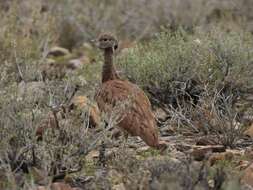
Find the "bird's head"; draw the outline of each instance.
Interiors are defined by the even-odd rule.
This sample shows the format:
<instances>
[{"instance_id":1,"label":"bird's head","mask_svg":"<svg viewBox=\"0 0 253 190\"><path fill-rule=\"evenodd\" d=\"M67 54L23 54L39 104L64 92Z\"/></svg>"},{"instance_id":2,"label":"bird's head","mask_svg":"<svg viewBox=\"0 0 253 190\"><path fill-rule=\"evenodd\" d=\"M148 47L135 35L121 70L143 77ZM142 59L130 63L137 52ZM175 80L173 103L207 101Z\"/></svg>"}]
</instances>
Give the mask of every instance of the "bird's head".
<instances>
[{"instance_id":1,"label":"bird's head","mask_svg":"<svg viewBox=\"0 0 253 190\"><path fill-rule=\"evenodd\" d=\"M111 48L114 52L118 47L118 42L116 38L116 37L113 36L113 35L106 33L99 35L98 40L98 47L101 49L109 49Z\"/></svg>"}]
</instances>

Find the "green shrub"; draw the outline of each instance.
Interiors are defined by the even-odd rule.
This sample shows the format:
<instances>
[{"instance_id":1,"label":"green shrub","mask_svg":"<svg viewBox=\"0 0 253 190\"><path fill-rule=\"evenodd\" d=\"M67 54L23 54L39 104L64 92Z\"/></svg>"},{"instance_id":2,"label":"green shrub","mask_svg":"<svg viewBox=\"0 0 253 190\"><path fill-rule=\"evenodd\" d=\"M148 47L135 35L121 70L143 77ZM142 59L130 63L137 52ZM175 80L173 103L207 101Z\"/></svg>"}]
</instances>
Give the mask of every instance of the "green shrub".
<instances>
[{"instance_id":1,"label":"green shrub","mask_svg":"<svg viewBox=\"0 0 253 190\"><path fill-rule=\"evenodd\" d=\"M162 94L161 100L166 103L171 103L173 98L177 99L183 95L198 96L205 90L212 96L217 92L228 89L232 90L228 92L222 92L222 94L228 96L230 95L238 97L253 86L253 66L252 62L253 58L252 49L253 48L252 37L247 33L243 32L239 33L235 32L226 33L218 28L214 28L211 32L206 32L196 31L195 34L188 34L183 29L176 32L164 31L153 39L147 43L141 44L136 47L126 55L119 58L118 63L123 69L128 77L149 91L153 91L153 95L157 90L158 94Z\"/></svg>"}]
</instances>

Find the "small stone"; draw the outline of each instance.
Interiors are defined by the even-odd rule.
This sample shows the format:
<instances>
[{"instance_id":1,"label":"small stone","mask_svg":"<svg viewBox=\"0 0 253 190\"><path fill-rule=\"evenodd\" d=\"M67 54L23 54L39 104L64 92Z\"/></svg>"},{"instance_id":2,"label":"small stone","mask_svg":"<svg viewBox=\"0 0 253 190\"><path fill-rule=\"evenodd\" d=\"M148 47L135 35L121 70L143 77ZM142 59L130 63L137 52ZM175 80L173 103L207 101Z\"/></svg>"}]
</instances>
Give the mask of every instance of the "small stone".
<instances>
[{"instance_id":1,"label":"small stone","mask_svg":"<svg viewBox=\"0 0 253 190\"><path fill-rule=\"evenodd\" d=\"M62 182L56 182L51 185L51 190L73 190L70 185Z\"/></svg>"},{"instance_id":2,"label":"small stone","mask_svg":"<svg viewBox=\"0 0 253 190\"><path fill-rule=\"evenodd\" d=\"M155 115L158 120L165 121L167 119L168 115L163 109L159 108L157 108L154 112Z\"/></svg>"},{"instance_id":3,"label":"small stone","mask_svg":"<svg viewBox=\"0 0 253 190\"><path fill-rule=\"evenodd\" d=\"M85 41L82 45L82 46L87 52L88 50L91 51L93 50L93 48L90 43L86 42Z\"/></svg>"},{"instance_id":4,"label":"small stone","mask_svg":"<svg viewBox=\"0 0 253 190\"><path fill-rule=\"evenodd\" d=\"M211 137L203 137L199 138L196 142L196 145L206 146L207 145L217 145L217 142Z\"/></svg>"},{"instance_id":5,"label":"small stone","mask_svg":"<svg viewBox=\"0 0 253 190\"><path fill-rule=\"evenodd\" d=\"M208 154L212 154L214 152L225 152L225 150L226 150L224 146L216 145L217 146L211 145L209 146L202 146L204 147L198 146L194 147L190 152L191 152L191 154L196 161L201 161L205 159Z\"/></svg>"},{"instance_id":6,"label":"small stone","mask_svg":"<svg viewBox=\"0 0 253 190\"><path fill-rule=\"evenodd\" d=\"M88 153L88 156L87 154L85 158L88 160L92 160L91 161L99 157L99 151L95 150L91 151Z\"/></svg>"},{"instance_id":7,"label":"small stone","mask_svg":"<svg viewBox=\"0 0 253 190\"><path fill-rule=\"evenodd\" d=\"M83 65L86 65L92 63L88 56L83 55L83 56L77 59L71 59L68 63L67 67L72 69L75 70L73 69L78 69L82 68Z\"/></svg>"},{"instance_id":8,"label":"small stone","mask_svg":"<svg viewBox=\"0 0 253 190\"><path fill-rule=\"evenodd\" d=\"M139 153L149 150L151 148L148 146L144 146L139 148L135 151L138 153Z\"/></svg>"},{"instance_id":9,"label":"small stone","mask_svg":"<svg viewBox=\"0 0 253 190\"><path fill-rule=\"evenodd\" d=\"M237 169L240 171L245 170L249 165L249 161L244 160L240 160L237 165L236 168Z\"/></svg>"},{"instance_id":10,"label":"small stone","mask_svg":"<svg viewBox=\"0 0 253 190\"><path fill-rule=\"evenodd\" d=\"M201 44L201 40L198 38L197 38L193 40L193 42L199 45Z\"/></svg>"},{"instance_id":11,"label":"small stone","mask_svg":"<svg viewBox=\"0 0 253 190\"><path fill-rule=\"evenodd\" d=\"M192 145L185 143L179 143L181 144L176 144L174 145L176 149L177 150L182 152L189 151L192 147Z\"/></svg>"},{"instance_id":12,"label":"small stone","mask_svg":"<svg viewBox=\"0 0 253 190\"><path fill-rule=\"evenodd\" d=\"M44 186L38 186L38 188L37 186L35 190L47 190L48 188ZM29 189L32 190L34 189Z\"/></svg>"},{"instance_id":13,"label":"small stone","mask_svg":"<svg viewBox=\"0 0 253 190\"><path fill-rule=\"evenodd\" d=\"M253 122L250 127L244 132L244 134L252 138L253 138Z\"/></svg>"},{"instance_id":14,"label":"small stone","mask_svg":"<svg viewBox=\"0 0 253 190\"><path fill-rule=\"evenodd\" d=\"M45 60L45 64L50 65L52 65L56 63L57 62L53 59L47 58Z\"/></svg>"},{"instance_id":15,"label":"small stone","mask_svg":"<svg viewBox=\"0 0 253 190\"><path fill-rule=\"evenodd\" d=\"M121 184L114 185L112 188L112 190L126 190L126 189L123 183L119 183Z\"/></svg>"},{"instance_id":16,"label":"small stone","mask_svg":"<svg viewBox=\"0 0 253 190\"><path fill-rule=\"evenodd\" d=\"M69 50L66 49L61 47L55 46L56 47L52 47L49 52L48 55L49 56L57 57L62 56L70 55L70 54Z\"/></svg>"},{"instance_id":17,"label":"small stone","mask_svg":"<svg viewBox=\"0 0 253 190\"><path fill-rule=\"evenodd\" d=\"M215 164L219 161L232 161L233 157L234 159L234 154L230 152L225 152L223 153L215 153L210 156L209 159L210 166L213 166Z\"/></svg>"},{"instance_id":18,"label":"small stone","mask_svg":"<svg viewBox=\"0 0 253 190\"><path fill-rule=\"evenodd\" d=\"M210 187L214 188L214 183L215 183L213 179L212 180L208 180L208 183Z\"/></svg>"},{"instance_id":19,"label":"small stone","mask_svg":"<svg viewBox=\"0 0 253 190\"><path fill-rule=\"evenodd\" d=\"M98 126L100 122L100 113L98 108L96 104L91 103L91 101L85 96L77 96L73 98L72 102L73 106L77 107L77 109L83 109L87 108L90 115L89 114L90 118L90 122L92 126Z\"/></svg>"}]
</instances>

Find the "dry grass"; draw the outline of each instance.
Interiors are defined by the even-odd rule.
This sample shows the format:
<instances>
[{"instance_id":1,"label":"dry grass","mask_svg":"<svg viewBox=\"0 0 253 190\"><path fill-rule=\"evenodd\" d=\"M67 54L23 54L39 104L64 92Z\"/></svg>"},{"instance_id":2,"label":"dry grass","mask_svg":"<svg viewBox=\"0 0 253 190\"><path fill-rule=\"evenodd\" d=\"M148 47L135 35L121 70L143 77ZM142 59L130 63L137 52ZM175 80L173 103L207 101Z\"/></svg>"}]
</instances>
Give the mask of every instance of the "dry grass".
<instances>
[{"instance_id":1,"label":"dry grass","mask_svg":"<svg viewBox=\"0 0 253 190\"><path fill-rule=\"evenodd\" d=\"M231 185L238 182L237 172L225 166L209 167L205 162L197 163L191 159L187 153L182 153L184 159L175 158L174 153L169 151L163 156L154 151L140 152L124 147L116 147L121 143L111 138L111 129L116 125L117 111L114 119L101 122L98 128L89 128L87 108L77 113L61 111L64 106L69 106L75 87L79 86L77 94L87 96L92 100L93 94L100 83L101 55L92 45L88 53L95 60L95 64L86 65L77 71L70 72L60 78L52 80L43 80L41 68L47 64L47 55L51 47L58 45L69 49L72 57L58 59L59 64L73 57L77 57L83 50L83 42L90 42L102 31L112 31L123 40L137 41L137 46L116 58L117 67L122 69L124 76L135 82L148 92L154 106L164 109L167 117L160 130L172 125L179 135L186 130L194 134L215 135L219 144L235 148L242 147L241 135L246 125L243 121L244 115L252 115L252 104L250 95L253 86L252 49L252 13L250 0L236 1L175 0L141 1L131 0L127 1L119 0L102 1L98 0L65 0L59 1L29 0L23 1L12 0L8 1L0 1L0 71L0 189L34 189L39 184L49 184L54 181L63 180L82 189L109 189L122 184L128 189L217 189L228 189ZM42 141L37 141L35 134L38 127L51 113L58 113L54 115L60 129L48 129L45 133ZM99 156L90 160L89 153L99 152Z\"/></svg>"}]
</instances>

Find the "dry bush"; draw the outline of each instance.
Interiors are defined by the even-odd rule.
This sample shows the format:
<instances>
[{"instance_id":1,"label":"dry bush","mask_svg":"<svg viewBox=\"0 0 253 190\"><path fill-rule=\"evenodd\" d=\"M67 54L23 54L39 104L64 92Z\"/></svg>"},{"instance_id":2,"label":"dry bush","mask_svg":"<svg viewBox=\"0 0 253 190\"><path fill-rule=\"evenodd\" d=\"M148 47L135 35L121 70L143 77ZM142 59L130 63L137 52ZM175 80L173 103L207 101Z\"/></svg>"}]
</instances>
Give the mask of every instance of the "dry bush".
<instances>
[{"instance_id":1,"label":"dry bush","mask_svg":"<svg viewBox=\"0 0 253 190\"><path fill-rule=\"evenodd\" d=\"M111 161L106 160L105 165L102 152L99 159L101 166L88 168L89 164L86 159L86 154L90 151L96 149L102 141L110 145L114 143L109 137L108 130L117 123L107 118L108 125L106 129L102 121L100 128L95 132L88 129L88 117L84 109L80 115L73 115L67 112L62 115L57 111L71 99L73 90L78 84L81 88L80 93L92 97L100 77L100 64L86 66L81 70L63 77L61 80L48 80L42 81L40 67L46 63L45 58L51 46L60 45L67 48L73 52L84 42L95 38L98 33L105 30L113 31L122 39L126 38L138 40L149 38L146 42L138 46L125 57L121 57L118 62L123 68L129 78L146 89L150 93L153 103L160 103L164 106L173 105L170 111L170 123L173 119L181 125L188 125L197 130L193 121L194 117L193 113L204 115L204 110L217 112L214 117L218 124L214 125L205 116L202 124L210 122L206 130L217 134L221 143L228 146L236 144L240 130L233 124L237 114L245 111L245 106L252 83L252 37L247 33L241 32L240 27L250 29L251 9L251 2L247 0L231 2L222 1L222 7L220 2L215 1L211 3L203 0L192 1L188 0L174 1L161 0L152 2L147 0L135 1L112 0L108 1L80 0L73 1L69 0L29 0L23 1L13 0L0 2L1 27L0 32L0 68L1 72L0 81L0 188L11 189L27 189L40 183L33 173L35 168L43 172L43 178L48 182L63 178L65 174L74 172L78 175L93 175L94 179L87 182L80 177L74 184L89 189L112 188L112 181L107 175L112 167L126 179L122 181L128 189L135 189L139 187L160 188L167 188L171 185L184 189L188 187L194 188L199 176L199 171L206 173L203 168L195 168L190 161L186 161L182 166L170 160L160 161L155 159L148 162L136 158L134 154L122 148ZM37 141L35 134L38 127L50 112L58 112L56 119L60 129L48 129L45 133L42 141ZM214 22L222 28L211 29ZM240 32L225 33L232 29ZM171 181L182 175L178 181ZM208 102L213 96L215 101ZM241 19L245 19L247 26ZM230 101L223 101L230 97ZM91 169L96 170L90 174Z\"/></svg>"},{"instance_id":2,"label":"dry bush","mask_svg":"<svg viewBox=\"0 0 253 190\"><path fill-rule=\"evenodd\" d=\"M193 35L189 35L183 30L178 31L176 34L169 31L165 31L148 43L135 48L127 55L119 59L119 63L123 68L126 74L130 79L135 81L153 94L157 94L157 98L164 103L177 104L178 99L192 99L196 102L202 91L206 89L211 96L218 90L227 97L231 92L235 99L251 92L252 88L252 73L250 68L252 67L251 60L252 60L251 51L252 44L250 35L244 32L236 33L237 32L226 33L218 28L214 28L211 32L199 32Z\"/></svg>"},{"instance_id":3,"label":"dry bush","mask_svg":"<svg viewBox=\"0 0 253 190\"><path fill-rule=\"evenodd\" d=\"M209 189L227 189L226 186L231 183L231 179L233 179L234 184L238 184L239 179L235 174L232 178L230 174L231 170L224 167L224 165L220 165L213 168L208 167L205 162L201 163L195 162L192 159L188 158L181 159L179 160L168 157L152 157L140 160L136 158L133 152L129 152L122 150L115 154L115 156L112 160L112 170L108 174L110 180L112 184L119 184L123 183L127 189L135 190L136 189L178 189L182 190Z\"/></svg>"},{"instance_id":4,"label":"dry bush","mask_svg":"<svg viewBox=\"0 0 253 190\"><path fill-rule=\"evenodd\" d=\"M151 37L156 32L160 31L162 27L169 28L173 30L177 30L181 26L188 31L194 31L194 26L210 26L214 23L218 23L225 29L230 30L242 28L252 31L251 10L251 2L248 0L241 1L237 0L233 1L225 0L221 1L217 0L213 1L197 0L173 0L169 1L165 0L153 1L144 0L138 1L130 0L126 1L120 0L101 1L95 0L79 0L75 1L67 0L59 1L57 0L49 1L35 0L42 5L40 9L44 13L48 13L54 16L57 20L56 24L58 31L58 44L59 44L71 50L75 47L81 45L83 40L87 41L93 39L102 31L110 31L115 33L122 38L139 39L143 39Z\"/></svg>"},{"instance_id":5,"label":"dry bush","mask_svg":"<svg viewBox=\"0 0 253 190\"><path fill-rule=\"evenodd\" d=\"M164 108L169 116L169 123L175 123L179 126L188 126L196 132L201 131L207 133L213 130L221 134L220 143L232 147L243 131L243 126L237 126L236 122L241 123L238 125L243 125L243 116L246 112L251 110L251 106L252 101L249 97L253 90L252 75L252 55L251 50L253 45L251 35L244 32L225 32L218 27L214 27L210 32L196 31L195 34L189 34L184 29L177 32L173 32L166 30L147 43L138 46L134 48L126 55L119 57L118 61L128 78L140 85L149 93L153 105L157 105ZM214 125L208 125L212 120L216 120Z\"/></svg>"},{"instance_id":6,"label":"dry bush","mask_svg":"<svg viewBox=\"0 0 253 190\"><path fill-rule=\"evenodd\" d=\"M55 26L55 18L50 14L45 12L41 14L41 1L21 2L13 1L8 10L1 9L1 25L0 36L1 62L0 67L1 71L0 82L0 107L1 111L0 120L0 133L1 137L0 150L1 189L26 189L38 182L32 171L34 167L43 172L42 178L48 179L48 183L56 178L61 178L67 173L81 170L85 160L85 154L92 149L97 146L98 141L96 136L87 131L88 121L84 114L77 119L69 114L62 118L56 118L59 120L60 130L49 129L44 136L42 141L37 141L35 134L37 128L45 117L53 110L70 98L74 87L77 82L70 78L60 81L41 81L40 66L44 64L47 53L57 37Z\"/></svg>"}]
</instances>

